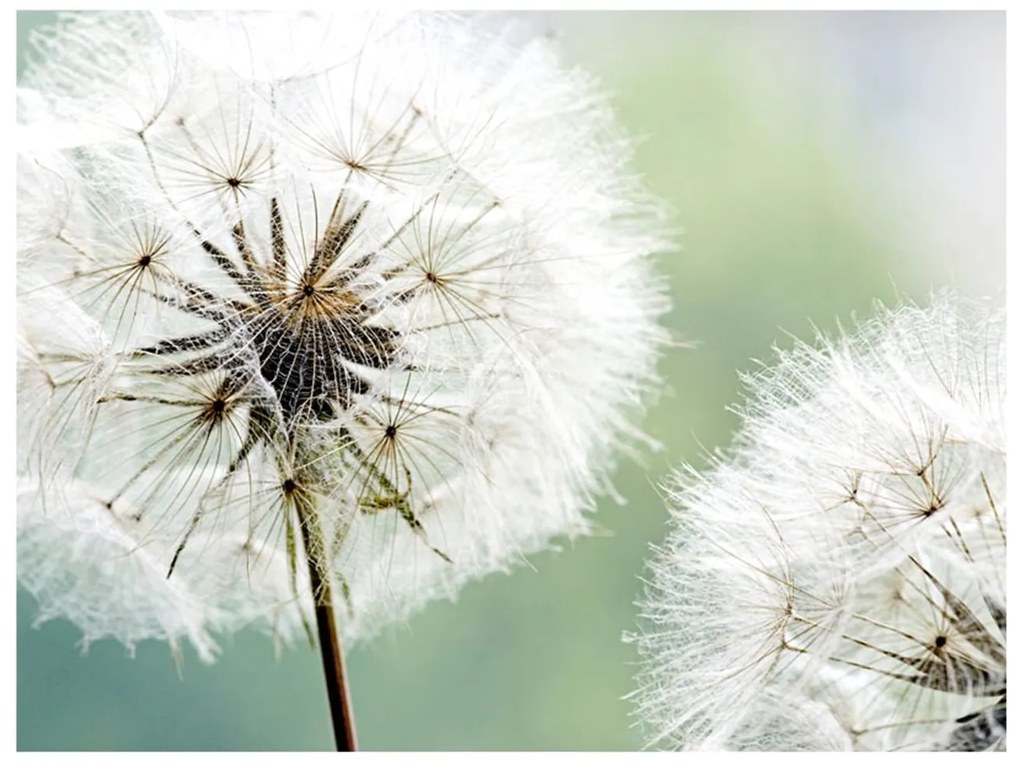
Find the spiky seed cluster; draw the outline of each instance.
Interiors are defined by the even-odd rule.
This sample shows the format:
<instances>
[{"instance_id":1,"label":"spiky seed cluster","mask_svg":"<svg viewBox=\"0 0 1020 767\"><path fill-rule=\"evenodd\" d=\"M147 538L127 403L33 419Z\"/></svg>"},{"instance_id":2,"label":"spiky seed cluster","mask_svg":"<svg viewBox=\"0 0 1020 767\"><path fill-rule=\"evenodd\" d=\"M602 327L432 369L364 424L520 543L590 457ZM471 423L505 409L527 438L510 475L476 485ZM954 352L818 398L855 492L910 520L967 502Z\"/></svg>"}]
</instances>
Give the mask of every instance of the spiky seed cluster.
<instances>
[{"instance_id":1,"label":"spiky seed cluster","mask_svg":"<svg viewBox=\"0 0 1020 767\"><path fill-rule=\"evenodd\" d=\"M688 467L669 490L673 529L653 558L638 644L644 660L636 711L653 746L692 749L809 750L985 750L1005 748L1006 620L1005 313L942 295L927 310L911 307L882 311L851 336L781 353L775 365L747 379L751 393L735 448L703 476Z\"/></svg>"},{"instance_id":2,"label":"spiky seed cluster","mask_svg":"<svg viewBox=\"0 0 1020 767\"><path fill-rule=\"evenodd\" d=\"M624 171L628 150L589 80L561 69L544 41L520 45L474 22L444 15L178 14L66 14L55 29L34 39L37 56L20 94L19 261L19 573L46 616L68 616L91 638L188 638L206 658L214 652L212 634L259 622L286 636L308 588L304 557L347 598L344 634L362 637L474 577L509 566L557 536L585 533L593 494L603 489L612 454L653 376L663 299L646 258L659 247L657 211Z\"/></svg>"}]
</instances>

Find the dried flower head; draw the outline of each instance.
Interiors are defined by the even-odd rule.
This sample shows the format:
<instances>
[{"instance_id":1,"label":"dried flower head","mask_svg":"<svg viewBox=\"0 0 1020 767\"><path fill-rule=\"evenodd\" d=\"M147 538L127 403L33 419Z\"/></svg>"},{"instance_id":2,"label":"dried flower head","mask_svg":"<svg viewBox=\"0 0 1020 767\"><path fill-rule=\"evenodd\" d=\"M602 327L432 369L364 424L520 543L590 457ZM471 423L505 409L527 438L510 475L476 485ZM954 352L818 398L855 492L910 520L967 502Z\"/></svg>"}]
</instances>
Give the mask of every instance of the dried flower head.
<instances>
[{"instance_id":1,"label":"dried flower head","mask_svg":"<svg viewBox=\"0 0 1020 767\"><path fill-rule=\"evenodd\" d=\"M883 311L848 337L782 352L774 366L746 379L751 393L735 448L703 476L688 468L669 491L674 526L652 560L641 635L635 637L644 659L637 713L654 745L693 749L823 750L985 750L1005 748L1006 622L1005 313L943 295L927 310L911 307Z\"/></svg>"},{"instance_id":2,"label":"dried flower head","mask_svg":"<svg viewBox=\"0 0 1020 767\"><path fill-rule=\"evenodd\" d=\"M215 653L213 636L254 622L285 638L300 621L307 592L332 581L346 636L365 636L475 577L509 567L558 536L584 534L594 493L604 490L611 459L653 377L664 301L647 256L661 248L659 212L625 170L629 144L616 134L604 102L588 78L562 69L545 41L521 44L479 23L447 15L204 14L91 13L64 15L55 29L34 38L36 56L19 95L22 141L19 175L19 472L19 574L47 617L65 615L94 637L189 639L205 658Z\"/></svg>"}]
</instances>

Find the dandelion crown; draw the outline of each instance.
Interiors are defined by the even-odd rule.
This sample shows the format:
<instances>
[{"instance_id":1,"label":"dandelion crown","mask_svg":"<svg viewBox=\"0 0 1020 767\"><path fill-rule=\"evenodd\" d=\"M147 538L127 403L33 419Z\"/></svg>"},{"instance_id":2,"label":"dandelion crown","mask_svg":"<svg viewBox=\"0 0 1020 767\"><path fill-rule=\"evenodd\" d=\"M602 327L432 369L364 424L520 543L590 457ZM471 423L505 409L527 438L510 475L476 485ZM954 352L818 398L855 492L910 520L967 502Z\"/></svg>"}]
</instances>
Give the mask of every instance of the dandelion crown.
<instances>
[{"instance_id":1,"label":"dandelion crown","mask_svg":"<svg viewBox=\"0 0 1020 767\"><path fill-rule=\"evenodd\" d=\"M546 43L517 44L470 21L445 16L159 15L114 13L65 15L55 30L34 40L38 54L18 94L23 150L19 156L19 578L39 601L41 617L67 616L91 638L189 640L205 658L216 652L213 636L254 622L285 638L301 622L303 595L333 586L348 635L364 636L476 576L507 567L556 536L585 533L593 494L604 489L611 456L653 378L663 300L646 258L660 247L658 213L624 171L629 152L589 81L559 68Z\"/></svg>"}]
</instances>

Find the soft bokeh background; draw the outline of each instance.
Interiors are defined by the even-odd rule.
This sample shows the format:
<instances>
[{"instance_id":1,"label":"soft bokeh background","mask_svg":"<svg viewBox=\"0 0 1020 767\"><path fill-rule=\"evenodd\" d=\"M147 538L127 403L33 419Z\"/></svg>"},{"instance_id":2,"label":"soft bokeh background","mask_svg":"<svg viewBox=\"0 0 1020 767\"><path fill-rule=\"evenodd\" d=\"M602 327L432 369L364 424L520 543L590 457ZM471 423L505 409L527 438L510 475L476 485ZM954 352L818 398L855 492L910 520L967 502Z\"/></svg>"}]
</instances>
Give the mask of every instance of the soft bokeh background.
<instances>
[{"instance_id":1,"label":"soft bokeh background","mask_svg":"<svg viewBox=\"0 0 1020 767\"><path fill-rule=\"evenodd\" d=\"M640 735L629 719L627 701L637 655L620 635L634 626L639 582L649 543L663 539L666 515L655 488L671 464L703 464L705 451L726 445L738 422L725 408L741 394L735 373L769 357L772 343L788 344L787 332L803 337L869 311L873 299L893 300L898 293L923 302L930 289L951 283L970 295L1002 295L1005 269L1005 17L1004 13L718 13L542 13L518 17L537 33L557 37L565 61L599 76L625 126L640 139L635 160L649 187L673 207L680 249L661 258L676 307L667 321L678 339L696 341L696 347L671 349L660 367L671 389L648 414L646 428L666 449L619 470L616 485L628 504L602 503L597 516L607 533L531 559L533 567L467 587L455 604L434 604L405 626L349 654L360 743L365 750L600 750L640 748ZM22 749L195 750L329 749L332 744L318 654L298 645L275 658L270 642L256 634L227 639L220 662L208 667L189 655L179 675L164 645L146 642L131 660L120 645L101 641L81 656L74 627L59 621L34 629L32 597L18 591L18 747ZM18 16L20 68L27 29L52 17L43 12Z\"/></svg>"}]
</instances>

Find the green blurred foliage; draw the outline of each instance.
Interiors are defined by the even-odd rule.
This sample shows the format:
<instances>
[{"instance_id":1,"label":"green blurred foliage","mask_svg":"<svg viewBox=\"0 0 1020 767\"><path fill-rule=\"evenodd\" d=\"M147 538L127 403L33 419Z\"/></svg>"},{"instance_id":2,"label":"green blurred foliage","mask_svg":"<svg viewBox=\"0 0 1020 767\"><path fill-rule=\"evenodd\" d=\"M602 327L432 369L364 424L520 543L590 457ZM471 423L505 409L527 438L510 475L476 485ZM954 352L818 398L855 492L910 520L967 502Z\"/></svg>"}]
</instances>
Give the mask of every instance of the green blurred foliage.
<instances>
[{"instance_id":1,"label":"green blurred foliage","mask_svg":"<svg viewBox=\"0 0 1020 767\"><path fill-rule=\"evenodd\" d=\"M665 448L620 468L614 483L628 503L601 502L596 519L607 533L530 558L530 566L468 586L455 604L433 604L408 624L349 654L360 745L368 750L609 750L641 747L623 698L631 689L636 653L620 636L634 627L647 546L662 539L667 517L656 487L672 465L705 465L705 451L726 446L738 421L725 408L741 396L736 372L768 357L773 342L835 328L837 319L868 312L873 299L892 300L898 291L921 301L940 275L922 268L887 211L890 205L868 139L838 88L811 71L811 56L796 51L813 26L790 14L549 14L525 19L540 32L556 31L566 60L593 73L603 83L626 130L640 138L634 160L651 191L672 206L680 248L660 258L675 304L667 323L678 341L694 342L668 350L660 369L670 388L648 414L645 427ZM20 749L260 750L328 749L332 745L318 655L300 644L275 659L270 642L254 634L225 640L221 660L209 667L187 654L179 674L164 645L144 643L133 660L114 642L99 642L81 656L74 627L59 621L32 629L32 597L18 591L18 745ZM26 28L43 20L44 14L20 14L19 46Z\"/></svg>"}]
</instances>

